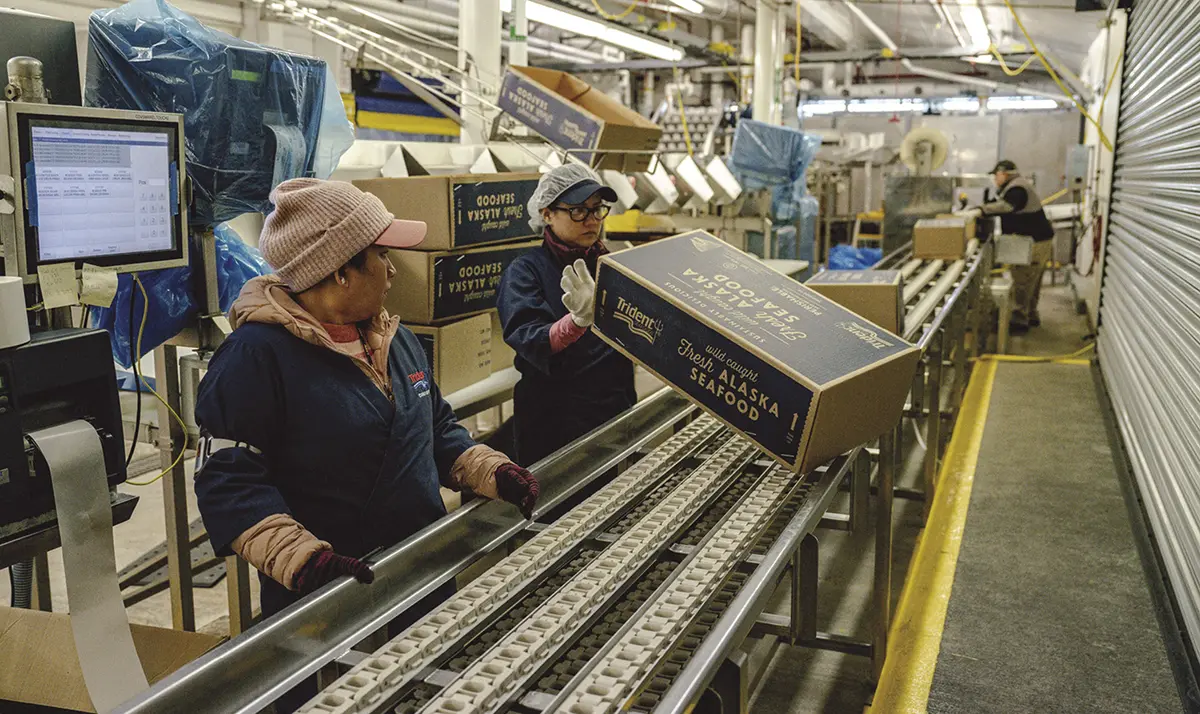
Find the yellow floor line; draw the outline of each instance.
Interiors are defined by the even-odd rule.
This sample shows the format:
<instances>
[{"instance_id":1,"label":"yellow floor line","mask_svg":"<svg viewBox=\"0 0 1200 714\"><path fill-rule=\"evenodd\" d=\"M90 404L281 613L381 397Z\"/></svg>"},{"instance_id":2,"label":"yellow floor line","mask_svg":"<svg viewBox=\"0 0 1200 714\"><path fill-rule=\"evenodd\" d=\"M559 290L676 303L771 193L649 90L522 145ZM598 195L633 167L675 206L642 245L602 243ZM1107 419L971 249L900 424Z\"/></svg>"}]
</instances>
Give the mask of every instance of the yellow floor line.
<instances>
[{"instance_id":1,"label":"yellow floor line","mask_svg":"<svg viewBox=\"0 0 1200 714\"><path fill-rule=\"evenodd\" d=\"M874 714L919 714L926 711L941 641L981 443L998 362L988 360L979 363L971 378L939 477L939 483L926 526L920 537L890 632L888 654L870 712Z\"/></svg>"}]
</instances>

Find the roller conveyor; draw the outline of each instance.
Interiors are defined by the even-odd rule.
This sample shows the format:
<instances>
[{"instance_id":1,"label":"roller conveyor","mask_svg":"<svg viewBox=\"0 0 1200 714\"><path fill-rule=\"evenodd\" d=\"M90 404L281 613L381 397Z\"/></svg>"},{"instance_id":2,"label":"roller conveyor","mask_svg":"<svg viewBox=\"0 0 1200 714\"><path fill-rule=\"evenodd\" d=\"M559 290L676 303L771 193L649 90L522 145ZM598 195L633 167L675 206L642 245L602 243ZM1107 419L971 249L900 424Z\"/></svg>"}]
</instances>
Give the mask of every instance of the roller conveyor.
<instances>
[{"instance_id":1,"label":"roller conveyor","mask_svg":"<svg viewBox=\"0 0 1200 714\"><path fill-rule=\"evenodd\" d=\"M320 694L305 706L306 712L593 712L626 711L683 714L707 687L726 686L716 672L745 638L774 634L780 643L830 649L872 657L877 673L886 647L890 585L890 529L876 527L875 622L871 643L822 633L800 613L815 612L815 583L813 531L820 525L853 530L865 525L872 478L882 494L893 492L896 434L883 435L871 460L859 449L801 478L780 469L754 448L671 392L663 391L533 467L545 490L534 523L523 522L508 505L478 500L372 560L377 580L370 587L347 581L336 583L197 660L117 711L133 713L186 710L189 702L211 702L206 711L256 712L303 678L320 672ZM960 337L979 298L987 251L974 246L964 261L935 266L898 252L895 264L924 281L906 300L910 322L905 335L926 349L925 376L918 374L906 418L924 422L927 443L938 443L939 419L928 419L930 404L940 404L941 365L967 364ZM378 631L442 584L457 576L460 591L381 647ZM762 614L766 605L791 571L792 617ZM849 481L850 513L828 514L833 496ZM506 551L509 555L468 581L461 575L467 567ZM880 500L872 518L890 524L891 497ZM926 457L926 475L936 472L938 453Z\"/></svg>"},{"instance_id":2,"label":"roller conveyor","mask_svg":"<svg viewBox=\"0 0 1200 714\"><path fill-rule=\"evenodd\" d=\"M310 713L375 712L614 712L627 705L649 712L690 660L705 632L712 627L761 557L807 499L810 480L762 459L756 448L703 415L612 482L555 521L444 603L328 686L301 710ZM608 680L621 670L620 687Z\"/></svg>"}]
</instances>

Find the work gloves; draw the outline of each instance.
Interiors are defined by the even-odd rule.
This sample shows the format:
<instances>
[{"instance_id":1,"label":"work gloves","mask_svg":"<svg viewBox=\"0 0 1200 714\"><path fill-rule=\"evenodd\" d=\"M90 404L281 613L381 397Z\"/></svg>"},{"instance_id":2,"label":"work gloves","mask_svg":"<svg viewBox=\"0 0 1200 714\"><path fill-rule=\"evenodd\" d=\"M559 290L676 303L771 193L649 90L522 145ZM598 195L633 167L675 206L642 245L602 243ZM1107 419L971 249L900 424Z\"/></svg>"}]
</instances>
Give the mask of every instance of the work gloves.
<instances>
[{"instance_id":1,"label":"work gloves","mask_svg":"<svg viewBox=\"0 0 1200 714\"><path fill-rule=\"evenodd\" d=\"M954 215L966 218L979 218L983 216L982 208L976 207L974 208L966 209L954 212Z\"/></svg>"},{"instance_id":2,"label":"work gloves","mask_svg":"<svg viewBox=\"0 0 1200 714\"><path fill-rule=\"evenodd\" d=\"M297 573L294 579L295 589L304 596L339 577L348 575L363 583L373 583L374 575L369 565L355 558L339 555L330 550L322 550L313 554Z\"/></svg>"},{"instance_id":3,"label":"work gloves","mask_svg":"<svg viewBox=\"0 0 1200 714\"><path fill-rule=\"evenodd\" d=\"M525 518L532 518L533 509L536 504L539 493L539 485L535 477L527 470L508 461L495 469L495 480L498 493L501 499L518 507Z\"/></svg>"},{"instance_id":4,"label":"work gloves","mask_svg":"<svg viewBox=\"0 0 1200 714\"><path fill-rule=\"evenodd\" d=\"M595 289L595 281L589 272L583 259L576 259L573 264L565 267L560 285L564 292L562 299L563 304L570 312L573 322L579 327L583 328L590 327L594 321Z\"/></svg>"}]
</instances>

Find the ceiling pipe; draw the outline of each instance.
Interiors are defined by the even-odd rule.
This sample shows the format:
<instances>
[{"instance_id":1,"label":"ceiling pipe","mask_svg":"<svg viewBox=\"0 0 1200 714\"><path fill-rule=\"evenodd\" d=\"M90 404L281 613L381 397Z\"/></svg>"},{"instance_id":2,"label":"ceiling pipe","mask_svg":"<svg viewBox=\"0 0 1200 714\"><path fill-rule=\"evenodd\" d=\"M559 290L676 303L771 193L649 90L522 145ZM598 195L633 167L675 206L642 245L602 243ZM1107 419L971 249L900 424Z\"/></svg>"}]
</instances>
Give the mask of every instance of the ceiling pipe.
<instances>
[{"instance_id":1,"label":"ceiling pipe","mask_svg":"<svg viewBox=\"0 0 1200 714\"><path fill-rule=\"evenodd\" d=\"M1062 101L1063 97L1062 93L1049 91L1023 84L1013 84L962 75L920 66L907 59L900 59L901 65L912 73L926 77L965 85L982 87L990 90L1044 97ZM851 0L841 0L845 5L887 49L897 53L899 48L889 35Z\"/></svg>"}]
</instances>

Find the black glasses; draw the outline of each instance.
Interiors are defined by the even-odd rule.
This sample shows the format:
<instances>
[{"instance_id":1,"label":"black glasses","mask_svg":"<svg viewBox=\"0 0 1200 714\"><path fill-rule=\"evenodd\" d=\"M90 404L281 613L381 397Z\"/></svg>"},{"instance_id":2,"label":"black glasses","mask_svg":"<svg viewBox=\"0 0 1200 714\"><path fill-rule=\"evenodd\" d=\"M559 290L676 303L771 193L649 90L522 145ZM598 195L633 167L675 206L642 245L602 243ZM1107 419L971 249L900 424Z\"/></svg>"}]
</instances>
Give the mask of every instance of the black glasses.
<instances>
[{"instance_id":1,"label":"black glasses","mask_svg":"<svg viewBox=\"0 0 1200 714\"><path fill-rule=\"evenodd\" d=\"M551 206L552 210L567 212L573 222L582 223L588 220L589 216L593 216L601 221L610 213L611 207L603 204L592 208L584 206Z\"/></svg>"}]
</instances>

